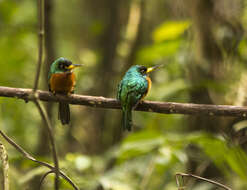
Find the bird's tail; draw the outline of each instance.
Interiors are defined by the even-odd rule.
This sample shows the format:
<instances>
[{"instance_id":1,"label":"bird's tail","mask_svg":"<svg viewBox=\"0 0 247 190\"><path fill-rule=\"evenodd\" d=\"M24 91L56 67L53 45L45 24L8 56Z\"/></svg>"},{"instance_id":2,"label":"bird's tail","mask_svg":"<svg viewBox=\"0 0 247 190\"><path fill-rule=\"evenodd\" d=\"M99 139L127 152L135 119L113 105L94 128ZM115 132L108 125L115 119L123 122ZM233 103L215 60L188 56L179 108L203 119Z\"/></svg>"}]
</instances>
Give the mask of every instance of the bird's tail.
<instances>
[{"instance_id":1,"label":"bird's tail","mask_svg":"<svg viewBox=\"0 0 247 190\"><path fill-rule=\"evenodd\" d=\"M64 124L62 125L69 124L70 120L70 111L69 104L65 102L59 102L58 118L60 121L61 119L61 123Z\"/></svg>"},{"instance_id":2,"label":"bird's tail","mask_svg":"<svg viewBox=\"0 0 247 190\"><path fill-rule=\"evenodd\" d=\"M123 109L122 116L122 125L124 130L128 129L126 130L131 131L132 123L132 113L131 109L125 109L124 111Z\"/></svg>"}]
</instances>

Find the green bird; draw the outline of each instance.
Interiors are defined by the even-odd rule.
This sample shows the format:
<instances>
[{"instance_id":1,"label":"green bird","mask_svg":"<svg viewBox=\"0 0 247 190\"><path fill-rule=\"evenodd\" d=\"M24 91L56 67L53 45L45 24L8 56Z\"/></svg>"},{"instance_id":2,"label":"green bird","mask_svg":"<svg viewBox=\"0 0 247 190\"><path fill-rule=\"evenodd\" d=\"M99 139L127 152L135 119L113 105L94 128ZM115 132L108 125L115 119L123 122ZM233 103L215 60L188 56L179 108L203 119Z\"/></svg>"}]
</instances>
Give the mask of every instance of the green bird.
<instances>
[{"instance_id":1,"label":"green bird","mask_svg":"<svg viewBox=\"0 0 247 190\"><path fill-rule=\"evenodd\" d=\"M48 77L48 81L49 91L50 91L54 94L58 93L59 94L68 95L74 92L74 89L76 82L75 74L73 73L73 69L82 65L78 64L72 64L72 62L62 57L54 61L51 65ZM70 120L70 111L69 104L66 102L59 102L58 118L61 120L62 125L69 124Z\"/></svg>"},{"instance_id":2,"label":"green bird","mask_svg":"<svg viewBox=\"0 0 247 190\"><path fill-rule=\"evenodd\" d=\"M124 130L126 130L131 131L132 123L132 111L147 94L149 91L151 87L151 80L148 74L152 71L161 66L159 65L152 67L146 68L148 67L138 65L134 65L127 71L123 78L120 82L118 86L118 91L117 98L120 102L122 107L122 125Z\"/></svg>"}]
</instances>

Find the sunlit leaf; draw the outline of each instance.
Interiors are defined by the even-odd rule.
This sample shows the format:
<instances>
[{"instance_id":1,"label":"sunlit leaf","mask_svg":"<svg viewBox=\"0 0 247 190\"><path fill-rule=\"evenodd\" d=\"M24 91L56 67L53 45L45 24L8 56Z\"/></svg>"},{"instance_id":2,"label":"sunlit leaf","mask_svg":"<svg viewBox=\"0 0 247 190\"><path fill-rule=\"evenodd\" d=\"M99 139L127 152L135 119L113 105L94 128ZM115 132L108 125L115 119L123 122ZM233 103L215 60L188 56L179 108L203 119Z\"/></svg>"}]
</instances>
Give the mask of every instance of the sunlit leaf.
<instances>
[{"instance_id":1,"label":"sunlit leaf","mask_svg":"<svg viewBox=\"0 0 247 190\"><path fill-rule=\"evenodd\" d=\"M121 147L120 152L120 160L123 159L129 159L136 156L149 152L161 145L164 141L163 137L159 134L153 131L142 131L144 132L136 133L135 133L126 138Z\"/></svg>"},{"instance_id":2,"label":"sunlit leaf","mask_svg":"<svg viewBox=\"0 0 247 190\"><path fill-rule=\"evenodd\" d=\"M90 159L91 158L85 155L82 155L70 153L69 153L65 155L67 156L65 157L66 159L67 160L73 163L76 169L80 171L87 169L91 166L92 162L92 160Z\"/></svg>"},{"instance_id":3,"label":"sunlit leaf","mask_svg":"<svg viewBox=\"0 0 247 190\"><path fill-rule=\"evenodd\" d=\"M224 139L220 137L216 137L211 135L207 135L195 136L191 138L192 142L200 146L202 149L212 160L223 172L225 172L229 171L228 167L229 167L243 179L247 179L247 156L246 154L240 147L232 145L233 146L229 146L227 141ZM218 151L212 151L212 147L214 148L213 149Z\"/></svg>"},{"instance_id":4,"label":"sunlit leaf","mask_svg":"<svg viewBox=\"0 0 247 190\"><path fill-rule=\"evenodd\" d=\"M101 180L101 184L103 185L104 189L120 190L131 190L134 189L130 187L130 185L124 182L121 182L115 179L104 177L102 177Z\"/></svg>"},{"instance_id":5,"label":"sunlit leaf","mask_svg":"<svg viewBox=\"0 0 247 190\"><path fill-rule=\"evenodd\" d=\"M86 169L90 167L91 165L91 159L89 157L81 155L82 156L78 156L75 160L75 164L77 169L81 171Z\"/></svg>"},{"instance_id":6,"label":"sunlit leaf","mask_svg":"<svg viewBox=\"0 0 247 190\"><path fill-rule=\"evenodd\" d=\"M161 42L165 40L171 40L175 39L185 32L185 30L192 24L188 21L169 21L164 23L154 30L152 37L155 42Z\"/></svg>"},{"instance_id":7,"label":"sunlit leaf","mask_svg":"<svg viewBox=\"0 0 247 190\"><path fill-rule=\"evenodd\" d=\"M247 46L246 39L244 39L239 43L238 47L238 51L240 55L246 59L247 55Z\"/></svg>"},{"instance_id":8,"label":"sunlit leaf","mask_svg":"<svg viewBox=\"0 0 247 190\"><path fill-rule=\"evenodd\" d=\"M176 40L174 41L170 41L162 43L156 44L150 45L152 46L147 46L143 48L138 52L137 57L137 62L143 64L147 64L151 62L157 61L165 57L171 56L175 54L180 46L181 42L181 40Z\"/></svg>"}]
</instances>

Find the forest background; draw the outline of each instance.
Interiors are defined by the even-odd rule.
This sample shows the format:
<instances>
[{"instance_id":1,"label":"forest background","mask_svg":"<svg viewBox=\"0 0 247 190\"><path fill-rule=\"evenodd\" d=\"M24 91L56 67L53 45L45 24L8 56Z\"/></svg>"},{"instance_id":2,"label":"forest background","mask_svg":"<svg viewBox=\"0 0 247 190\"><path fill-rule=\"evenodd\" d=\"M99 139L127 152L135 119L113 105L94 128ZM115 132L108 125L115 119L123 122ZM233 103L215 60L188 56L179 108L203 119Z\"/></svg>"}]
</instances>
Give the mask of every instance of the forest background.
<instances>
[{"instance_id":1,"label":"forest background","mask_svg":"<svg viewBox=\"0 0 247 190\"><path fill-rule=\"evenodd\" d=\"M75 94L110 97L116 98L117 85L128 68L134 64L149 66L159 64L166 65L151 75L153 86L146 99L155 101L246 106L247 78L247 44L246 40L247 12L247 0L151 0L103 0L99 1L59 0L47 0L45 4L45 56L39 89L47 90L47 73L50 65L57 57L65 57L84 66L76 71L77 81ZM46 110L52 122L61 170L65 172L81 189L93 190L98 189L128 190L145 189L163 189L170 190L177 189L175 178L177 172L191 173L217 181L237 190L246 189L247 183L246 127L247 123L243 118L192 115L162 114L146 112L134 112L134 130L130 132L123 132L121 126L121 111L117 110L92 108L76 105L71 106L71 124L63 127L57 119L57 103L45 103ZM30 0L0 0L0 85L21 88L32 88L36 72L38 52L38 35L37 2ZM0 128L18 144L38 159L52 163L51 154L47 132L34 104L15 99L0 97ZM0 139L8 154L10 189L38 189L40 177L49 170L26 159L4 140ZM188 188L199 189L216 189L213 184L186 178L185 184ZM42 189L53 189L54 175L49 175L42 185ZM66 181L61 179L60 189L73 189Z\"/></svg>"}]
</instances>

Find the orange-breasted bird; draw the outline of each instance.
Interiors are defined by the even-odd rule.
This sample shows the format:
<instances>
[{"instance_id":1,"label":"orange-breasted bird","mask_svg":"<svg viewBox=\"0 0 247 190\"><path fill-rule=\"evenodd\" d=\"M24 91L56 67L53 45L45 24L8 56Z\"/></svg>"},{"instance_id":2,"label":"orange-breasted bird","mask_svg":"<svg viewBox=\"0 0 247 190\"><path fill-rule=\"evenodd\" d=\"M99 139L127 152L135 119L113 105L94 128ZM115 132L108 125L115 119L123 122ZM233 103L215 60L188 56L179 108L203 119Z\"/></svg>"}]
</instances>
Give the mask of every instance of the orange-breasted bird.
<instances>
[{"instance_id":1,"label":"orange-breasted bird","mask_svg":"<svg viewBox=\"0 0 247 190\"><path fill-rule=\"evenodd\" d=\"M127 71L123 78L120 82L118 86L118 90L117 99L121 101L120 102L122 107L122 120L123 130L127 129L129 131L131 130L132 124L132 111L147 94L151 87L151 79L150 79L148 74L152 71L161 66L162 65L159 65L152 67L147 68L147 67L139 65L134 65Z\"/></svg>"},{"instance_id":2,"label":"orange-breasted bird","mask_svg":"<svg viewBox=\"0 0 247 190\"><path fill-rule=\"evenodd\" d=\"M76 82L75 74L73 73L73 69L82 65L78 64L72 64L72 62L62 57L56 60L51 64L49 73L48 77L48 81L49 91L50 91L54 94L58 93L59 94L69 95L70 94L74 92L74 89ZM66 102L59 102L58 117L62 124L69 124L70 120L70 111L69 104Z\"/></svg>"}]
</instances>

